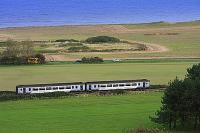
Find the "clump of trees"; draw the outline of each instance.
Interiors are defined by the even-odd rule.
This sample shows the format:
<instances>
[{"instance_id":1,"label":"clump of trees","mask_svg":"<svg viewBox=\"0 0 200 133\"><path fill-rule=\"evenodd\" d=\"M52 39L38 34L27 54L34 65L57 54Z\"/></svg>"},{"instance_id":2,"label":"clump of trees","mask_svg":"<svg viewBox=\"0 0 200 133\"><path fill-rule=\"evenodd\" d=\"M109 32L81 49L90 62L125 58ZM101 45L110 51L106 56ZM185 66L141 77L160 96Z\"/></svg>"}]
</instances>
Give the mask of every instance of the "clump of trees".
<instances>
[{"instance_id":1,"label":"clump of trees","mask_svg":"<svg viewBox=\"0 0 200 133\"><path fill-rule=\"evenodd\" d=\"M45 62L45 56L41 54L35 54L33 47L33 42L31 41L25 41L19 42L11 40L9 40L5 42L5 49L1 55L0 56L0 64L33 64L44 64Z\"/></svg>"},{"instance_id":2,"label":"clump of trees","mask_svg":"<svg viewBox=\"0 0 200 133\"><path fill-rule=\"evenodd\" d=\"M55 40L55 42L80 42L78 40L72 39L59 39Z\"/></svg>"},{"instance_id":3,"label":"clump of trees","mask_svg":"<svg viewBox=\"0 0 200 133\"><path fill-rule=\"evenodd\" d=\"M75 62L84 63L100 63L104 62L102 58L98 57L92 57L86 58L88 57L84 57L80 60L79 60Z\"/></svg>"},{"instance_id":4,"label":"clump of trees","mask_svg":"<svg viewBox=\"0 0 200 133\"><path fill-rule=\"evenodd\" d=\"M104 36L97 36L95 37L91 37L85 40L86 43L94 44L97 43L119 43L120 41L120 39L114 37Z\"/></svg>"},{"instance_id":5,"label":"clump of trees","mask_svg":"<svg viewBox=\"0 0 200 133\"><path fill-rule=\"evenodd\" d=\"M170 129L172 128L183 127L188 126L196 128L200 127L200 64L197 64L192 66L192 67L187 69L187 73L185 79L183 80L176 78L174 80L169 82L169 85L165 91L162 100L162 105L160 109L156 112L156 116L154 117L150 117L152 121L156 122L161 124L168 125Z\"/></svg>"}]
</instances>

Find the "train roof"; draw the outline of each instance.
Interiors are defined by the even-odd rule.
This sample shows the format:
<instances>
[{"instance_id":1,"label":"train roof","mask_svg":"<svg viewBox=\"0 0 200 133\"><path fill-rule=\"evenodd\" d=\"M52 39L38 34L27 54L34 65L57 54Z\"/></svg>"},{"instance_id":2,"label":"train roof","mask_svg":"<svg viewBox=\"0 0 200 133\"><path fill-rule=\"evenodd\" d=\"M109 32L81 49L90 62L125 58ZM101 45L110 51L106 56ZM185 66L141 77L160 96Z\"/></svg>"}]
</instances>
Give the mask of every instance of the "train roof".
<instances>
[{"instance_id":1,"label":"train roof","mask_svg":"<svg viewBox=\"0 0 200 133\"><path fill-rule=\"evenodd\" d=\"M101 84L114 83L123 83L136 82L144 81L148 82L151 80L143 79L139 79L137 80L120 80L106 81L98 81L88 82L85 83L89 84L96 84L100 83Z\"/></svg>"},{"instance_id":2,"label":"train roof","mask_svg":"<svg viewBox=\"0 0 200 133\"><path fill-rule=\"evenodd\" d=\"M24 87L39 87L54 86L58 86L73 85L77 85L86 84L84 83L89 84L101 84L116 83L124 83L135 82L139 82L144 81L148 82L151 80L143 79L140 79L136 80L120 80L106 81L99 81L85 82L79 82L65 83L58 83L44 84L39 84L25 85L20 85L16 86L17 88Z\"/></svg>"},{"instance_id":3,"label":"train roof","mask_svg":"<svg viewBox=\"0 0 200 133\"><path fill-rule=\"evenodd\" d=\"M82 82L75 82L71 83L58 83L44 84L39 84L25 85L19 85L15 87L39 87L52 86L60 86L71 85L75 85L79 84L77 85L81 84L85 84Z\"/></svg>"}]
</instances>

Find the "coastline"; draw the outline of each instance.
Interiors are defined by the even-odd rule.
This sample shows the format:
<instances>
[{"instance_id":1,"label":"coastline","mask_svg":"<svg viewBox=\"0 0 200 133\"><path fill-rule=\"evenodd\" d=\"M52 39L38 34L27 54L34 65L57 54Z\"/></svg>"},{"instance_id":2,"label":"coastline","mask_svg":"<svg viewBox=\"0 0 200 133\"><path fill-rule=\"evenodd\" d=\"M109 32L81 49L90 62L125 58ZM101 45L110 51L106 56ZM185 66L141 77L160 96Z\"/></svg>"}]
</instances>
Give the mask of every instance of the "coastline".
<instances>
[{"instance_id":1,"label":"coastline","mask_svg":"<svg viewBox=\"0 0 200 133\"><path fill-rule=\"evenodd\" d=\"M200 23L200 20L196 19L198 20L184 21L169 22L167 21L156 21L140 23L104 23L100 24L102 23L97 24L99 23L94 24L96 23L92 24L94 23L88 24L64 24L58 25L60 24L56 25L41 25L25 26L21 26L5 27L0 27L0 30L9 29L25 28L39 28L46 27L44 28L49 27L74 27L78 26L76 27L83 26L99 26L114 25L137 25L135 26L142 25L150 25L165 24L172 25L176 24L193 23Z\"/></svg>"}]
</instances>

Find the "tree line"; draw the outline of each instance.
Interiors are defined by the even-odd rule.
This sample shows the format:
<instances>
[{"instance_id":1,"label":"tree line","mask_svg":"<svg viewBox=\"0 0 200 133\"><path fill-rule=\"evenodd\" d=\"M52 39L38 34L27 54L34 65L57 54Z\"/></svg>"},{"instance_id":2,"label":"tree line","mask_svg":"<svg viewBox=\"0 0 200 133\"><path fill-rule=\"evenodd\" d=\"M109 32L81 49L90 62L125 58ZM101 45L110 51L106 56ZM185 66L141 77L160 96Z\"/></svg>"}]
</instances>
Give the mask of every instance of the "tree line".
<instances>
[{"instance_id":1,"label":"tree line","mask_svg":"<svg viewBox=\"0 0 200 133\"><path fill-rule=\"evenodd\" d=\"M34 52L34 45L32 41L23 41L19 42L11 40L9 40L5 42L5 50L1 53L0 58L0 64L6 64L4 65L13 64L44 64L45 62L45 56L41 54L37 53Z\"/></svg>"},{"instance_id":2,"label":"tree line","mask_svg":"<svg viewBox=\"0 0 200 133\"><path fill-rule=\"evenodd\" d=\"M156 113L155 117L150 117L152 121L161 124L168 125L170 129L180 127L178 128L191 127L195 128L200 128L200 63L195 65L194 65L190 68L187 69L187 73L184 79L182 80L177 78L177 77L172 81L170 81L168 86L166 89L162 98L162 105L160 109Z\"/></svg>"}]
</instances>

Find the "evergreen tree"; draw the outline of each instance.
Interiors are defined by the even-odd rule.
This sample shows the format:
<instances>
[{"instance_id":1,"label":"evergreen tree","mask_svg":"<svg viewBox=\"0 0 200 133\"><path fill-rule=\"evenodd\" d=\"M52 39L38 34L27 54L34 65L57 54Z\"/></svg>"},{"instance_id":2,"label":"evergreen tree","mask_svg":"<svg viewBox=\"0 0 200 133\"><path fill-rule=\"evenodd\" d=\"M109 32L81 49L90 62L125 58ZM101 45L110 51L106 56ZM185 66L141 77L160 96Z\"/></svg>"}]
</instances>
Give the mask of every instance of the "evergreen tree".
<instances>
[{"instance_id":1,"label":"evergreen tree","mask_svg":"<svg viewBox=\"0 0 200 133\"><path fill-rule=\"evenodd\" d=\"M160 109L156 112L156 116L155 117L151 117L151 120L157 123L164 124L168 124L170 128L176 128L178 124L181 124L183 128L186 124L193 124L195 129L196 128L200 125L200 64L196 64L198 65L193 65L192 67L187 69L187 74L184 80L180 80L177 78L169 83L169 84L164 93L164 95L162 99L162 105Z\"/></svg>"}]
</instances>

